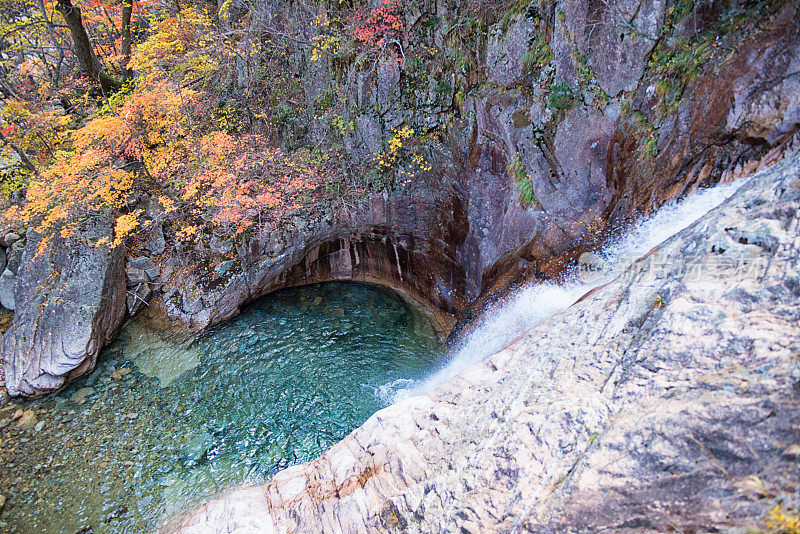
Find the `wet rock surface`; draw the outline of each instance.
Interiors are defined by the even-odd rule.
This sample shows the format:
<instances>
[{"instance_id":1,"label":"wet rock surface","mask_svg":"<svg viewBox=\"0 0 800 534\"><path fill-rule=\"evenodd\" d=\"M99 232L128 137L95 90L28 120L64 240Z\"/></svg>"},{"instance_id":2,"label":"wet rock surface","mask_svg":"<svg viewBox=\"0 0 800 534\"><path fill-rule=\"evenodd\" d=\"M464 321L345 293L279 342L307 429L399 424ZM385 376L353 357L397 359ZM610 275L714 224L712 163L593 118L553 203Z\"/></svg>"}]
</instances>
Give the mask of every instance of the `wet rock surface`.
<instances>
[{"instance_id":1,"label":"wet rock surface","mask_svg":"<svg viewBox=\"0 0 800 534\"><path fill-rule=\"evenodd\" d=\"M777 501L796 508L800 474L795 451L800 443L800 397L798 393L800 345L800 155L756 174L734 197L635 263L615 280L587 294L571 308L543 322L495 356L467 370L434 392L385 408L318 459L280 472L267 485L234 492L209 503L182 520L179 532L227 532L238 528L282 532L447 531L480 532L517 529L535 532L591 532L610 529L637 531L708 531L757 527Z\"/></svg>"}]
</instances>

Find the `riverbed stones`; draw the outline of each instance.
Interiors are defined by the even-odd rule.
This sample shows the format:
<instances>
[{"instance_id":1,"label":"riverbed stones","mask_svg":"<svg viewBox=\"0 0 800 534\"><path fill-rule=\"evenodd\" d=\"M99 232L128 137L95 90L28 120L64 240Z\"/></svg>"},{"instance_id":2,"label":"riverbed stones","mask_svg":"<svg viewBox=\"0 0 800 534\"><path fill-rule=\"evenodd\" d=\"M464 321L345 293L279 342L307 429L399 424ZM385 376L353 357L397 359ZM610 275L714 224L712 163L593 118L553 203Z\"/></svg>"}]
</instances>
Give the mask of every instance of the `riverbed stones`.
<instances>
[{"instance_id":1,"label":"riverbed stones","mask_svg":"<svg viewBox=\"0 0 800 534\"><path fill-rule=\"evenodd\" d=\"M16 423L16 427L21 430L30 430L34 428L38 423L38 419L35 412L26 409Z\"/></svg>"},{"instance_id":2,"label":"riverbed stones","mask_svg":"<svg viewBox=\"0 0 800 534\"><path fill-rule=\"evenodd\" d=\"M206 431L202 430L195 434L183 448L182 451L184 458L187 463L192 465L197 463L203 459L213 444L214 440L213 436Z\"/></svg>"},{"instance_id":3,"label":"riverbed stones","mask_svg":"<svg viewBox=\"0 0 800 534\"><path fill-rule=\"evenodd\" d=\"M87 398L94 393L94 389L90 387L85 387L79 389L73 393L70 397L70 402L77 404L83 404Z\"/></svg>"},{"instance_id":4,"label":"riverbed stones","mask_svg":"<svg viewBox=\"0 0 800 534\"><path fill-rule=\"evenodd\" d=\"M130 368L122 368L112 372L112 379L117 381L121 380L132 372Z\"/></svg>"},{"instance_id":5,"label":"riverbed stones","mask_svg":"<svg viewBox=\"0 0 800 534\"><path fill-rule=\"evenodd\" d=\"M142 323L135 321L127 326L125 333L127 349L131 360L142 374L157 379L161 387L166 387L184 373L197 367L201 360L201 354L199 349L189 343L181 343L153 331Z\"/></svg>"}]
</instances>

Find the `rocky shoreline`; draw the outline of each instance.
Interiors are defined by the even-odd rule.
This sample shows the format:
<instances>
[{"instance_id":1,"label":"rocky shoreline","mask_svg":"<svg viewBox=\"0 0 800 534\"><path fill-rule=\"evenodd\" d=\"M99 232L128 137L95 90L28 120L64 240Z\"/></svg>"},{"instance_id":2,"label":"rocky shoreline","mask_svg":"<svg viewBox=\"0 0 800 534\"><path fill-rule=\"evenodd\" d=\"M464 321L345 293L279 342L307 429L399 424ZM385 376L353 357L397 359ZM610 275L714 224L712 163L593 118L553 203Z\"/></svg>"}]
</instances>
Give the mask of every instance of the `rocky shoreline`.
<instances>
[{"instance_id":1,"label":"rocky shoreline","mask_svg":"<svg viewBox=\"0 0 800 534\"><path fill-rule=\"evenodd\" d=\"M762 526L776 504L791 509L800 505L800 366L800 155L795 155L755 175L730 200L651 252L610 283L590 293L566 311L542 323L501 352L472 367L432 393L401 402L379 412L315 461L286 469L265 485L235 491L203 506L183 520L175 532L431 532L436 531L487 532L521 530L533 532L660 531L738 531ZM656 274L646 264L656 257L662 267Z\"/></svg>"}]
</instances>

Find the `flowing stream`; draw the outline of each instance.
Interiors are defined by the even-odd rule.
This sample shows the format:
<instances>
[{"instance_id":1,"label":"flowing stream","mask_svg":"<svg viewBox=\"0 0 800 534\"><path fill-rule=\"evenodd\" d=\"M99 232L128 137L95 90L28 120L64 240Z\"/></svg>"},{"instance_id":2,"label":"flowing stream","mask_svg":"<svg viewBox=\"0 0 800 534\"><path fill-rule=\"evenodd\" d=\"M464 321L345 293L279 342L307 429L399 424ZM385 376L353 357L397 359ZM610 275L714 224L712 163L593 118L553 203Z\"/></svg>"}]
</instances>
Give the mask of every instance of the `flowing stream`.
<instances>
[{"instance_id":1,"label":"flowing stream","mask_svg":"<svg viewBox=\"0 0 800 534\"><path fill-rule=\"evenodd\" d=\"M263 482L280 469L315 458L385 405L380 397L381 383L419 380L440 362L442 350L429 321L389 291L361 284L332 283L278 292L252 304L237 318L196 337L182 340L165 337L134 321L124 329L118 341L104 351L94 373L53 396L17 404L0 412L0 424L13 434L0 444L0 493L8 498L0 526L1 532L37 533L144 532L156 529L166 520L233 486ZM8 418L17 409L34 410L43 428L20 430Z\"/></svg>"},{"instance_id":2,"label":"flowing stream","mask_svg":"<svg viewBox=\"0 0 800 534\"><path fill-rule=\"evenodd\" d=\"M506 347L509 343L540 322L567 308L590 290L608 282L651 249L689 226L735 193L747 180L741 180L704 189L681 200L667 203L652 215L638 221L631 227L620 230L617 237L609 241L601 252L580 258L583 262L566 276L564 283L541 283L527 286L496 304L486 312L474 330L452 350L452 354L441 367L422 379L387 383L382 386L381 394L392 402L427 393L449 380L464 370ZM594 271L588 272L581 267L595 267Z\"/></svg>"}]
</instances>

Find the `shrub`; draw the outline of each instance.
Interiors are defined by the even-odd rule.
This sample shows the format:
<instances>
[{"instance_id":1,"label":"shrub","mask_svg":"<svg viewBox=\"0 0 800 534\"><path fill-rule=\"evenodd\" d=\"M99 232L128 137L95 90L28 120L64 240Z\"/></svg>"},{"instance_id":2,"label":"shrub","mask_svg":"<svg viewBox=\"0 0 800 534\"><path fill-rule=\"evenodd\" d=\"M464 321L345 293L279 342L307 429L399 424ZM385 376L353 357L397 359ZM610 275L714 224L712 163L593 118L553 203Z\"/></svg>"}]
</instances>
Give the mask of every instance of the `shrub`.
<instances>
[{"instance_id":1,"label":"shrub","mask_svg":"<svg viewBox=\"0 0 800 534\"><path fill-rule=\"evenodd\" d=\"M506 172L514 181L515 187L519 195L521 205L526 209L531 205L535 205L544 212L543 207L536 197L533 188L532 180L530 176L527 172L524 164L519 155L515 154L508 162L506 168Z\"/></svg>"},{"instance_id":2,"label":"shrub","mask_svg":"<svg viewBox=\"0 0 800 534\"><path fill-rule=\"evenodd\" d=\"M559 110L567 110L571 109L575 97L571 87L565 82L551 84L551 92L549 96L549 102L552 107Z\"/></svg>"}]
</instances>

